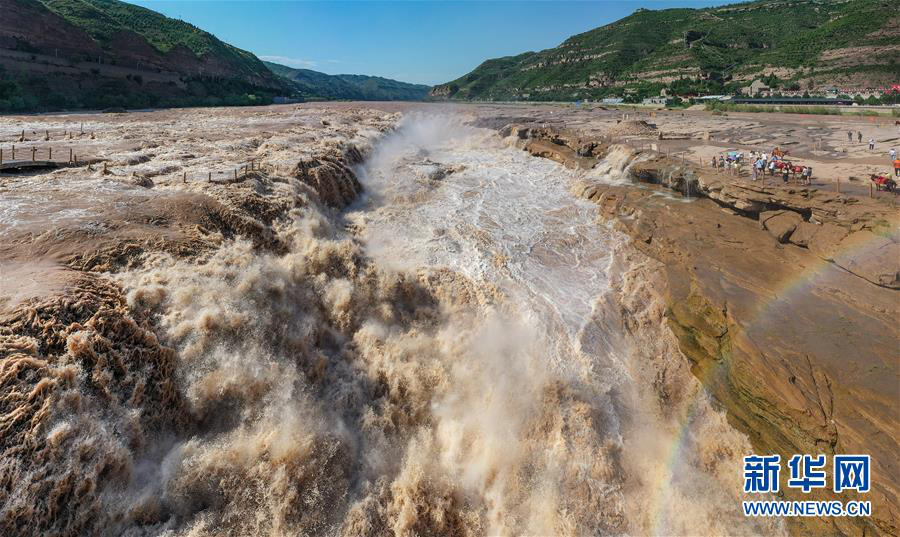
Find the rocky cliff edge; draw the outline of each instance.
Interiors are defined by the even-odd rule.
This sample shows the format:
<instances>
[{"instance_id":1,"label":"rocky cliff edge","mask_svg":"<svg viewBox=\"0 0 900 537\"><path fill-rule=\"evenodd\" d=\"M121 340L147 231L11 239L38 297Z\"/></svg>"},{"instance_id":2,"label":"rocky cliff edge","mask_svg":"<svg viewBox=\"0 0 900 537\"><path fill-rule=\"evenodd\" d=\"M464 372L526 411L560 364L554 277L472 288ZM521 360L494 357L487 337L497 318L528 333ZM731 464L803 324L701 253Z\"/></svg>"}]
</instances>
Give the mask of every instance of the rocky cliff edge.
<instances>
[{"instance_id":1,"label":"rocky cliff edge","mask_svg":"<svg viewBox=\"0 0 900 537\"><path fill-rule=\"evenodd\" d=\"M525 126L508 126L500 131L529 152L587 172L571 187L574 194L600 205L601 218L631 236L637 249L662 262L668 284L668 323L695 375L727 413L731 423L750 437L757 454L780 454L784 462L796 453L860 453L872 455L872 491L860 499L872 500L872 518L790 519L788 524L794 534L897 535L900 468L897 463L900 349L897 326L900 321L900 213L893 204L807 188L765 185L743 181L647 153L632 152L628 176L632 184L612 184L593 170L614 148L608 139L588 140L577 133ZM831 492L801 494L781 483L783 499L836 499ZM844 492L837 499L854 499Z\"/></svg>"}]
</instances>

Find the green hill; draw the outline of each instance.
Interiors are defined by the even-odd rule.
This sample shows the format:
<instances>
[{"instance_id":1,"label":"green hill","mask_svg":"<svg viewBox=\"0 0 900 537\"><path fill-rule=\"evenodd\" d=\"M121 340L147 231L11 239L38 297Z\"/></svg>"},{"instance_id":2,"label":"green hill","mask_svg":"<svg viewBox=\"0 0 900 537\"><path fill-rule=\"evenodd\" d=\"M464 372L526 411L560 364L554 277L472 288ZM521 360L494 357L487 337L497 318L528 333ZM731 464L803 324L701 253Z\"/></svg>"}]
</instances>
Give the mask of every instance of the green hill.
<instances>
[{"instance_id":1,"label":"green hill","mask_svg":"<svg viewBox=\"0 0 900 537\"><path fill-rule=\"evenodd\" d=\"M900 14L896 0L764 0L703 9L639 10L621 20L572 37L553 49L485 61L468 75L431 89L432 98L505 100L567 100L639 93L653 95L665 86L679 91L712 93L732 91L761 76L785 88L812 89L835 85L842 87L880 87L900 79Z\"/></svg>"},{"instance_id":2,"label":"green hill","mask_svg":"<svg viewBox=\"0 0 900 537\"><path fill-rule=\"evenodd\" d=\"M86 31L91 37L107 50L113 50L116 37L122 32L134 32L142 37L159 52L166 53L178 47L184 47L199 57L214 53L227 61L240 65L246 63L253 64L259 70L259 60L250 53L233 47L219 40L210 34L188 23L166 17L149 9L115 0L38 0L45 6L71 23Z\"/></svg>"},{"instance_id":3,"label":"green hill","mask_svg":"<svg viewBox=\"0 0 900 537\"><path fill-rule=\"evenodd\" d=\"M45 110L49 109L240 104L270 103L272 97L290 92L291 88L271 72L252 53L238 49L188 23L166 17L151 10L115 0L0 0L0 110Z\"/></svg>"},{"instance_id":4,"label":"green hill","mask_svg":"<svg viewBox=\"0 0 900 537\"><path fill-rule=\"evenodd\" d=\"M305 100L381 100L385 101L396 100L409 101L422 100L428 95L429 87L425 85L410 84L380 77L360 75L330 75L307 69L297 69L270 62L263 62L271 71L289 81Z\"/></svg>"}]
</instances>

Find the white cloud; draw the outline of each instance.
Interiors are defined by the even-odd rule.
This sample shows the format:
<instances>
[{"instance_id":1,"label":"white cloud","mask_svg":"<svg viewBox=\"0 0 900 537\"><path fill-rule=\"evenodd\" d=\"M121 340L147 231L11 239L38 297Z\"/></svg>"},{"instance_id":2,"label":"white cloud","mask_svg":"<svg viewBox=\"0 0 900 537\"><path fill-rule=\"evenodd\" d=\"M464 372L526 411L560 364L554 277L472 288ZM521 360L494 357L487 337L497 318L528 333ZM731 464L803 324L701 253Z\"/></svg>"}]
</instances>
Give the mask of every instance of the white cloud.
<instances>
[{"instance_id":1,"label":"white cloud","mask_svg":"<svg viewBox=\"0 0 900 537\"><path fill-rule=\"evenodd\" d=\"M296 68L312 68L318 65L318 62L314 60L301 59L275 55L262 55L258 57L263 60Z\"/></svg>"}]
</instances>

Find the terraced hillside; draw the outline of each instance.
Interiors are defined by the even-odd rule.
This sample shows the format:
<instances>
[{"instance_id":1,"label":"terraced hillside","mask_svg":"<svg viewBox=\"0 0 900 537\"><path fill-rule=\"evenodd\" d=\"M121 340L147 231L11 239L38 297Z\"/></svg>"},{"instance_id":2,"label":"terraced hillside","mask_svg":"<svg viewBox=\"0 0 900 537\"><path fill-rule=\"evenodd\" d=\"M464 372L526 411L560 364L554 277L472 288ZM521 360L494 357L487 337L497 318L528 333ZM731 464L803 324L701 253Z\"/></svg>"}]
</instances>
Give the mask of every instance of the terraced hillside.
<instances>
[{"instance_id":1,"label":"terraced hillside","mask_svg":"<svg viewBox=\"0 0 900 537\"><path fill-rule=\"evenodd\" d=\"M412 84L375 76L339 74L341 75L331 75L307 69L297 69L274 63L263 62L271 71L288 80L305 100L364 100L413 101L422 100L428 95L429 87L425 85Z\"/></svg>"},{"instance_id":2,"label":"terraced hillside","mask_svg":"<svg viewBox=\"0 0 900 537\"><path fill-rule=\"evenodd\" d=\"M764 0L703 9L639 10L621 20L572 37L555 48L485 61L468 75L431 89L431 96L437 98L498 100L503 99L544 100L590 98L622 93L631 85L654 91L675 83L710 92L732 90L761 75L785 87L813 90L835 85L842 87L879 87L900 80L900 11L895 0Z\"/></svg>"},{"instance_id":3,"label":"terraced hillside","mask_svg":"<svg viewBox=\"0 0 900 537\"><path fill-rule=\"evenodd\" d=\"M234 47L188 23L166 17L151 10L115 0L0 0L0 110L24 111L75 108L135 107L177 105L229 105L262 103L291 90L283 80L273 74L251 53Z\"/></svg>"}]
</instances>

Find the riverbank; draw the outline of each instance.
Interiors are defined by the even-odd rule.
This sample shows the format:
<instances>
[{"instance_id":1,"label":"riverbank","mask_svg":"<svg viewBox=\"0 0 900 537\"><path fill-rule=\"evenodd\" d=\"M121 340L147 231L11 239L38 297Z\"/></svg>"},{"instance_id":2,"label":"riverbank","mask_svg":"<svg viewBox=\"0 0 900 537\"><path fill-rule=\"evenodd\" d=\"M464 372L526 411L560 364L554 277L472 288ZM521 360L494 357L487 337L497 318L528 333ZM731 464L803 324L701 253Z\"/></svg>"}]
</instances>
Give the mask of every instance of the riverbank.
<instances>
[{"instance_id":1,"label":"riverbank","mask_svg":"<svg viewBox=\"0 0 900 537\"><path fill-rule=\"evenodd\" d=\"M86 165L0 176L0 413L0 533L60 535L181 532L215 534L225 525L240 534L273 533L279 525L306 528L311 534L340 524L342 513L334 508L348 493L349 470L358 460L349 441L328 427L305 398L291 392L362 389L360 380L337 366L350 358L336 341L350 340L373 295L401 309L406 291L429 303L427 290L417 281L376 277L364 263L358 247L334 224L333 213L354 199L361 188L352 169L400 117L393 113L355 107L339 111L285 107L152 112L138 115L51 116L15 118L35 131L73 131L84 120L94 133L79 142L106 165ZM354 282L353 307L335 301L334 282ZM402 332L409 319L402 316L385 324ZM403 311L422 312L415 300Z\"/></svg>"},{"instance_id":2,"label":"riverbank","mask_svg":"<svg viewBox=\"0 0 900 537\"><path fill-rule=\"evenodd\" d=\"M737 509L741 489L732 471L750 444L715 411L664 328L660 281L647 257L626 246L627 236L595 225L596 207L569 194L570 171L507 146L490 131L465 125L472 115L395 113L397 105L337 105L151 112L141 115L19 118L0 136L75 131L94 164L0 175L0 385L7 396L0 400L0 468L8 486L0 488L0 530L4 533L217 535L223 526L240 535L296 533L356 536L393 534L520 535L779 533L780 521L745 519ZM80 137L82 119L94 134ZM694 501L714 489L716 500Z\"/></svg>"},{"instance_id":3,"label":"riverbank","mask_svg":"<svg viewBox=\"0 0 900 537\"><path fill-rule=\"evenodd\" d=\"M745 518L740 511L740 456L756 448L862 445L879 460L891 439L890 356L896 306L871 289L893 290L892 274L852 256L834 256L808 291L788 284L795 268L815 275L828 247L883 233L884 199L852 201L826 193L729 184L670 159L552 126L597 121L551 106L526 109L390 103L319 103L279 107L10 118L0 136L33 145L67 132L94 164L0 175L0 383L9 396L0 402L0 466L10 485L0 499L2 530L13 535L34 527L49 533L213 534L226 523L238 533L424 534L777 534L782 521ZM565 167L512 148L494 133L510 120L509 112L530 122L516 143ZM892 483L875 477L876 518ZM820 336L819 310L831 308L826 334ZM896 471L877 462L876 476ZM598 119L616 125L613 112Z\"/></svg>"},{"instance_id":4,"label":"riverbank","mask_svg":"<svg viewBox=\"0 0 900 537\"><path fill-rule=\"evenodd\" d=\"M897 450L898 300L900 249L896 235L900 219L892 205L809 188L761 186L730 178L656 154L641 153L611 145L609 140L525 124L504 129L500 134L513 136L524 150L585 171L583 180L573 185L573 193L598 204L605 219L632 237L634 246L663 264L667 283L667 320L696 376L727 411L731 422L750 437L758 453L779 453L785 461L796 453L871 453L874 479L872 519L792 520L795 532L824 531L846 535L874 532L888 536L896 531L898 484ZM626 151L632 184L613 184L591 171L614 151ZM787 498L799 499L787 486L781 486ZM826 493L811 497L834 498Z\"/></svg>"}]
</instances>

